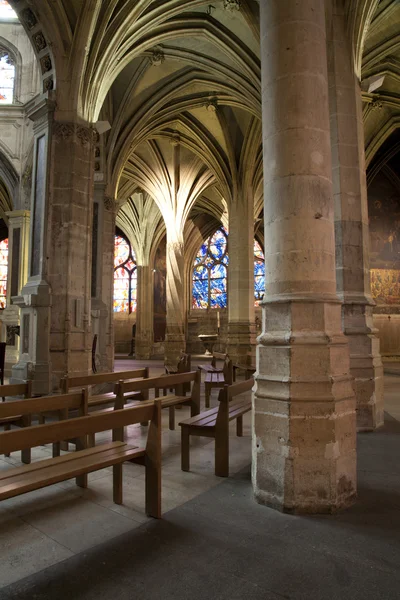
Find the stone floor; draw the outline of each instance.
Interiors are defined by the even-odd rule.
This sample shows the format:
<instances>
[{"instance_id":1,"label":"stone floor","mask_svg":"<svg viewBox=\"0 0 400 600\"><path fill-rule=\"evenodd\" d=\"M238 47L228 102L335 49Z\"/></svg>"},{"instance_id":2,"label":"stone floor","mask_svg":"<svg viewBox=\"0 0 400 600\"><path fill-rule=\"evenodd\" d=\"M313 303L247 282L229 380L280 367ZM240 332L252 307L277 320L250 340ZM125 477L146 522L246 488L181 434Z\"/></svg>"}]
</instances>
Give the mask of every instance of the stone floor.
<instances>
[{"instance_id":1,"label":"stone floor","mask_svg":"<svg viewBox=\"0 0 400 600\"><path fill-rule=\"evenodd\" d=\"M192 473L181 473L179 431L168 432L167 414L163 414L163 520L146 519L144 512L143 468L128 463L124 470L124 506L112 504L111 471L106 470L90 475L89 489L81 490L71 481L0 503L0 600L55 600L156 599L192 600L226 598L319 600L372 599L390 600L400 598L400 445L400 378L388 374L385 378L386 419L385 428L374 434L363 434L358 437L359 469L359 500L356 506L341 515L318 517L293 517L256 505L252 499L249 477L250 451L250 417L246 419L243 439L231 437L231 477L226 481L213 476L213 442L199 438L193 443ZM140 425L129 428L129 438L136 443L142 442L145 435ZM35 460L50 453L48 448L35 449ZM9 462L18 463L18 454L1 462L1 468L7 468ZM132 366L121 360L116 367L122 370ZM152 373L162 372L162 364L155 364Z\"/></svg>"},{"instance_id":2,"label":"stone floor","mask_svg":"<svg viewBox=\"0 0 400 600\"><path fill-rule=\"evenodd\" d=\"M0 588L137 527L148 520L144 512L144 468L127 462L124 466L124 505L118 506L112 502L112 467L90 474L88 489L83 490L75 485L74 479L0 503ZM179 421L190 416L189 407L184 407L176 412L176 431L168 431L168 411L163 410L163 432L162 439L163 459L162 482L162 513L177 507L219 483L221 479L214 476L214 442L207 438L194 438L192 444L190 473L182 473L180 466L180 432ZM230 453L230 466L232 475L250 463L251 451L251 419L248 413L244 418L244 437L239 439L235 435L233 422ZM126 438L128 442L140 447L145 446L147 430L139 425L128 427ZM148 361L117 360L115 370L126 370L148 364ZM0 461L0 470L21 464L19 453L13 453L10 458L2 457ZM51 457L51 446L32 449L32 461ZM163 373L162 361L152 361L150 369L150 376ZM110 432L96 435L96 442L111 440ZM212 392L212 404L217 405L217 391Z\"/></svg>"}]
</instances>

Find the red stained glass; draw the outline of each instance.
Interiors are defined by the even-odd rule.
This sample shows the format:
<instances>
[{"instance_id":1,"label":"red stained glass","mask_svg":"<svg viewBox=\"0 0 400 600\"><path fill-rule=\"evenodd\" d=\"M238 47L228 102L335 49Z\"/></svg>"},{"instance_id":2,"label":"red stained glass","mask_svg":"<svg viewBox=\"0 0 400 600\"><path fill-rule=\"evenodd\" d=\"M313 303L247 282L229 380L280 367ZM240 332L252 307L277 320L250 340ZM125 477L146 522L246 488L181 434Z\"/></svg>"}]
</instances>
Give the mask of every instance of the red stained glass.
<instances>
[{"instance_id":1,"label":"red stained glass","mask_svg":"<svg viewBox=\"0 0 400 600\"><path fill-rule=\"evenodd\" d=\"M114 289L113 308L114 312L125 312L130 313L135 311L137 306L137 272L135 255L128 240L116 234L115 239L114 268Z\"/></svg>"},{"instance_id":2,"label":"red stained glass","mask_svg":"<svg viewBox=\"0 0 400 600\"><path fill-rule=\"evenodd\" d=\"M8 239L7 239L0 242L0 308L2 309L6 307L7 284L8 266L8 255L9 251L8 248Z\"/></svg>"}]
</instances>

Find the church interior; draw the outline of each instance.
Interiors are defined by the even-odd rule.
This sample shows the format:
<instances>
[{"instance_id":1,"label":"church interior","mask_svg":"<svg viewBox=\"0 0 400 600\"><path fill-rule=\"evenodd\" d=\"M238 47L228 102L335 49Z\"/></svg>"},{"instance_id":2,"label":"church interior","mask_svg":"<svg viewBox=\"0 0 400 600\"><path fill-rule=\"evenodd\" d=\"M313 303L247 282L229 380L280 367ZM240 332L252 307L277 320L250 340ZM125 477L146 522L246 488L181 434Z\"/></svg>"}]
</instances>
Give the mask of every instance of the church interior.
<instances>
[{"instance_id":1,"label":"church interior","mask_svg":"<svg viewBox=\"0 0 400 600\"><path fill-rule=\"evenodd\" d=\"M0 0L0 429L0 600L170 599L400 599L400 0L157 0Z\"/></svg>"}]
</instances>

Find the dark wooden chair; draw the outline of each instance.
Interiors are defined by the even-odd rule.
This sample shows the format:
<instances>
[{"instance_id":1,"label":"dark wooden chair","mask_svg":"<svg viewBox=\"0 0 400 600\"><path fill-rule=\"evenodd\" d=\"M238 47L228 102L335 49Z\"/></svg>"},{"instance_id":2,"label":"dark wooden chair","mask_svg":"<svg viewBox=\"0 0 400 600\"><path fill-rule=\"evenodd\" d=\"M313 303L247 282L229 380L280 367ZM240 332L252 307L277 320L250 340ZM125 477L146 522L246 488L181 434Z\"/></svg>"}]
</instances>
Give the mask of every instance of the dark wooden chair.
<instances>
[{"instance_id":1,"label":"dark wooden chair","mask_svg":"<svg viewBox=\"0 0 400 600\"><path fill-rule=\"evenodd\" d=\"M0 381L1 385L4 385L4 380L5 362L6 346L6 342L0 342ZM2 401L4 402L6 397L2 397Z\"/></svg>"},{"instance_id":2,"label":"dark wooden chair","mask_svg":"<svg viewBox=\"0 0 400 600\"><path fill-rule=\"evenodd\" d=\"M92 348L92 371L93 373L97 373L96 360L97 339L98 338L97 334L95 334L93 339Z\"/></svg>"}]
</instances>

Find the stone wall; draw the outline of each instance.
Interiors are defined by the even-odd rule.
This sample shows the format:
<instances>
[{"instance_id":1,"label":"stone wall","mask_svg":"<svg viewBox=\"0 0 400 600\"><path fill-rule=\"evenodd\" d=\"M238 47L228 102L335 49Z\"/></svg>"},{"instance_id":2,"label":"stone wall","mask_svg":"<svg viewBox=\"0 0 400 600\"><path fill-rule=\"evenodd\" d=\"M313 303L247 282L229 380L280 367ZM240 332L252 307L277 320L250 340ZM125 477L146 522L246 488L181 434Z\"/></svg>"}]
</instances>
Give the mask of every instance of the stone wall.
<instances>
[{"instance_id":1,"label":"stone wall","mask_svg":"<svg viewBox=\"0 0 400 600\"><path fill-rule=\"evenodd\" d=\"M378 329L382 357L400 357L400 191L381 171L373 180L368 189L368 201L370 236L371 276L371 292L376 305L374 309L374 325Z\"/></svg>"}]
</instances>

